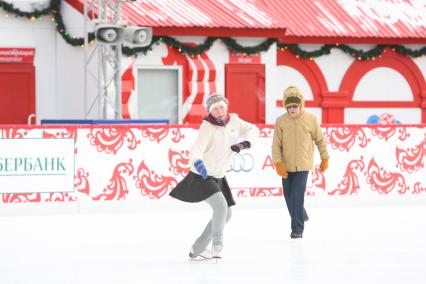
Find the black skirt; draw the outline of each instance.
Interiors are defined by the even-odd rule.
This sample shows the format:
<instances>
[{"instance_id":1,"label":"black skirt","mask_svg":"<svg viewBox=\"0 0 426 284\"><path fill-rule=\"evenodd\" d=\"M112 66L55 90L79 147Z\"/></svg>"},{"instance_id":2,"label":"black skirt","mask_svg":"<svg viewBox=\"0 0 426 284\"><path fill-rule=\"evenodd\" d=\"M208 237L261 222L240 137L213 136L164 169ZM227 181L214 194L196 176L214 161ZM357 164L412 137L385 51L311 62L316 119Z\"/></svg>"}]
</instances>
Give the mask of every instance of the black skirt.
<instances>
[{"instance_id":1,"label":"black skirt","mask_svg":"<svg viewBox=\"0 0 426 284\"><path fill-rule=\"evenodd\" d=\"M236 204L234 200L232 195L231 190L227 182L226 177L222 178L216 178L209 176L205 181L201 176L190 171L177 185L169 194L171 196L181 201L193 203L202 201L208 198L212 195L218 192L222 192L227 202L228 207L232 206Z\"/></svg>"}]
</instances>

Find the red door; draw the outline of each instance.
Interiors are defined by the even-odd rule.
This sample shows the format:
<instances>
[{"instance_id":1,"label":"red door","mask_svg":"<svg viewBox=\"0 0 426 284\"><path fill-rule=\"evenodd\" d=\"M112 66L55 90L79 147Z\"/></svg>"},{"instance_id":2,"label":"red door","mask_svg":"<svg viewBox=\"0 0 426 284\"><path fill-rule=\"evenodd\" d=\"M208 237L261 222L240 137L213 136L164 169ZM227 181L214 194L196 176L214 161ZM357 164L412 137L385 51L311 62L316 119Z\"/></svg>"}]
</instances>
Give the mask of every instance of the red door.
<instances>
[{"instance_id":1,"label":"red door","mask_svg":"<svg viewBox=\"0 0 426 284\"><path fill-rule=\"evenodd\" d=\"M27 124L30 115L35 113L35 67L31 64L2 64L0 66L0 124Z\"/></svg>"},{"instance_id":2,"label":"red door","mask_svg":"<svg viewBox=\"0 0 426 284\"><path fill-rule=\"evenodd\" d=\"M265 123L265 68L264 64L227 64L225 68L225 94L229 101L230 105L230 111L238 114L243 119L249 122L261 124Z\"/></svg>"}]
</instances>

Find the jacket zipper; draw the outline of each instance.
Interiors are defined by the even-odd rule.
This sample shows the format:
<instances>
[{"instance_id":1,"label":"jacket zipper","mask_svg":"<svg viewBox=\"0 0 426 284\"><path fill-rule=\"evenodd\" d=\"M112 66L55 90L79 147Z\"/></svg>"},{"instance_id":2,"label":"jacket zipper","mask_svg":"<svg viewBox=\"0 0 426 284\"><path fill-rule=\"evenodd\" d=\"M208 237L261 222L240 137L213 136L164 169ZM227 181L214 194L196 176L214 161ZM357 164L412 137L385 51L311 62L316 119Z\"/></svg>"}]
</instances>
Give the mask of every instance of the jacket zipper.
<instances>
[{"instance_id":1,"label":"jacket zipper","mask_svg":"<svg viewBox=\"0 0 426 284\"><path fill-rule=\"evenodd\" d=\"M295 170L297 173L297 155L296 157L297 153L296 151L297 149L297 131L298 121L296 117L295 122L295 141L294 148L295 146L294 153L295 153L294 158Z\"/></svg>"}]
</instances>

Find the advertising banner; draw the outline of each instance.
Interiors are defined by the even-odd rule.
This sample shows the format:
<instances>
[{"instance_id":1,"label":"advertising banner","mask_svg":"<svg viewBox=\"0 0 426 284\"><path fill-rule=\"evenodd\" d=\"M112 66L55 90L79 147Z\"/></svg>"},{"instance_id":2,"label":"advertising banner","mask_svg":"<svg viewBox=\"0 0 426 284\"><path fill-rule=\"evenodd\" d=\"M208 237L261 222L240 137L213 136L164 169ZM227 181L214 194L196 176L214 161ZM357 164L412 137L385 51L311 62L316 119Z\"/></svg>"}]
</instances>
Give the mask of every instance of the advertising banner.
<instances>
[{"instance_id":1,"label":"advertising banner","mask_svg":"<svg viewBox=\"0 0 426 284\"><path fill-rule=\"evenodd\" d=\"M143 204L153 203L157 205L163 202L175 202L168 194L190 170L189 152L198 135L198 127L159 125L135 126L112 125L106 126L17 127L0 130L0 203L32 202L75 202L94 203L104 201L139 201ZM426 127L401 125L379 126L336 126L322 127L330 156L329 167L325 173L319 171L320 158L316 149L313 167L306 186L306 195L311 198L362 201L398 199L404 196L420 198L426 194L425 148ZM274 130L272 125L259 125L260 135L251 148L234 154L232 162L226 174L228 182L236 199L268 197L282 197L282 179L276 174L271 155L272 138Z\"/></svg>"},{"instance_id":2,"label":"advertising banner","mask_svg":"<svg viewBox=\"0 0 426 284\"><path fill-rule=\"evenodd\" d=\"M56 192L70 192L74 191L74 139L33 139L0 139L0 193L21 193Z\"/></svg>"}]
</instances>

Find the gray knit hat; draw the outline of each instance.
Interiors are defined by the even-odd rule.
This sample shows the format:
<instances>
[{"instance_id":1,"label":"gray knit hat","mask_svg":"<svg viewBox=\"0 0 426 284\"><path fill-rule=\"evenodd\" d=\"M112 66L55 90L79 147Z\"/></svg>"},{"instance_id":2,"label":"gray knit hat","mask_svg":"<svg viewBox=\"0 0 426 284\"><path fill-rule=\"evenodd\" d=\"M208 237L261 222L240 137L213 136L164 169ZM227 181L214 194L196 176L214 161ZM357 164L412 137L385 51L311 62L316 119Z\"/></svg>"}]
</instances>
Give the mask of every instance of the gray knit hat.
<instances>
[{"instance_id":1,"label":"gray knit hat","mask_svg":"<svg viewBox=\"0 0 426 284\"><path fill-rule=\"evenodd\" d=\"M207 111L210 113L213 108L217 104L221 103L225 103L227 107L228 105L229 107L229 103L227 99L223 96L216 93L211 93L213 94L210 94L207 100L206 105Z\"/></svg>"}]
</instances>

